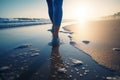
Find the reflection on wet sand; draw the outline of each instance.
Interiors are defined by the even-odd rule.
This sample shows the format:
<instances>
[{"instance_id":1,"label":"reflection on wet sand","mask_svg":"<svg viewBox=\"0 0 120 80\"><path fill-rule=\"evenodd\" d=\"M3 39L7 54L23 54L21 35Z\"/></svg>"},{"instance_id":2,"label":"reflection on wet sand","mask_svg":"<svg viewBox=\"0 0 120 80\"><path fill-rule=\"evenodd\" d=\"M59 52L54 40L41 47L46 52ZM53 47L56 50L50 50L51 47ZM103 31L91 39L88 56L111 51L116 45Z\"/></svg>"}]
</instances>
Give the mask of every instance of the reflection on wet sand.
<instances>
[{"instance_id":1,"label":"reflection on wet sand","mask_svg":"<svg viewBox=\"0 0 120 80\"><path fill-rule=\"evenodd\" d=\"M60 55L59 49L59 45L53 45L52 47L51 56L51 60L50 69L50 73L49 80L66 80L67 76L65 72L65 67L63 63L62 59Z\"/></svg>"},{"instance_id":2,"label":"reflection on wet sand","mask_svg":"<svg viewBox=\"0 0 120 80\"><path fill-rule=\"evenodd\" d=\"M120 44L120 36L119 38L120 32L120 19L115 19L111 20L103 20L93 21L87 22L87 23L83 25L79 24L72 25L64 27L65 30L71 31L75 34L70 35L71 40L76 42L77 43L76 45L72 44L72 45L81 50L82 50L91 56L92 56L92 58L100 64L106 67L116 71L119 72L120 72L120 53L119 55L120 51L119 52Z\"/></svg>"}]
</instances>

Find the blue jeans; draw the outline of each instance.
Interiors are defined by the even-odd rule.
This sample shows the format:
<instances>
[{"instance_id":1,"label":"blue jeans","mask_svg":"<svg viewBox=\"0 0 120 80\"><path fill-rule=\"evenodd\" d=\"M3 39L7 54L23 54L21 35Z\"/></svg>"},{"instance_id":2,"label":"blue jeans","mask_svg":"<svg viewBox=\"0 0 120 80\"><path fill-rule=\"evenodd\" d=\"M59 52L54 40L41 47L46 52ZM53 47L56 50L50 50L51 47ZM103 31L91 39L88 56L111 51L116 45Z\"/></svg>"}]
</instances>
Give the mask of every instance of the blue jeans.
<instances>
[{"instance_id":1,"label":"blue jeans","mask_svg":"<svg viewBox=\"0 0 120 80\"><path fill-rule=\"evenodd\" d=\"M62 19L62 8L63 0L46 0L48 5L48 11L50 19L53 25L53 26L58 27L60 27Z\"/></svg>"}]
</instances>

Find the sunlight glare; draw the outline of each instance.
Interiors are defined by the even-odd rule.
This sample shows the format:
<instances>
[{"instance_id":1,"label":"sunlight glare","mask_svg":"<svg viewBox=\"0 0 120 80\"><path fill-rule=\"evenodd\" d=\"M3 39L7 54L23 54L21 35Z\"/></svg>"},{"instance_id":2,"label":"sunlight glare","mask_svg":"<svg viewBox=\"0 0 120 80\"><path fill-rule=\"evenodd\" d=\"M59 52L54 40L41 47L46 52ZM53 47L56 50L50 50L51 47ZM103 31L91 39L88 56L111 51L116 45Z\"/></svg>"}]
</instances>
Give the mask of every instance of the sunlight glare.
<instances>
[{"instance_id":1,"label":"sunlight glare","mask_svg":"<svg viewBox=\"0 0 120 80\"><path fill-rule=\"evenodd\" d=\"M89 9L87 5L80 5L82 6L77 6L79 7L75 8L74 14L77 20L81 23L83 23L87 21L90 13L89 14Z\"/></svg>"}]
</instances>

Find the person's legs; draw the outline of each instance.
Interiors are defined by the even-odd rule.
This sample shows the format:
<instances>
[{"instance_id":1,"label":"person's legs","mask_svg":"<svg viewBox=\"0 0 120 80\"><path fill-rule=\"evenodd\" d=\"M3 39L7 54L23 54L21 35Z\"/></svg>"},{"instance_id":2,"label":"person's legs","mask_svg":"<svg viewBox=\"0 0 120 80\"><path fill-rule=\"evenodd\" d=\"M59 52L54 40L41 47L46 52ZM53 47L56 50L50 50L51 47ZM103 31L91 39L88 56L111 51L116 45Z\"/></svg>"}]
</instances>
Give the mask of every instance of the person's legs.
<instances>
[{"instance_id":1,"label":"person's legs","mask_svg":"<svg viewBox=\"0 0 120 80\"><path fill-rule=\"evenodd\" d=\"M59 32L58 34L61 23L62 19L62 8L63 0L54 0L54 6L53 4L54 9L53 18L54 32L54 35L52 35L56 38L60 37L59 36Z\"/></svg>"},{"instance_id":2,"label":"person's legs","mask_svg":"<svg viewBox=\"0 0 120 80\"><path fill-rule=\"evenodd\" d=\"M53 0L45 0L47 1L48 9L49 16L52 23L53 25Z\"/></svg>"},{"instance_id":3,"label":"person's legs","mask_svg":"<svg viewBox=\"0 0 120 80\"><path fill-rule=\"evenodd\" d=\"M47 1L48 9L49 17L53 25L53 13L54 9L53 11L54 8L53 7L54 3L53 5L53 0L45 0ZM54 31L54 28L52 24L52 29L50 30L53 34Z\"/></svg>"},{"instance_id":4,"label":"person's legs","mask_svg":"<svg viewBox=\"0 0 120 80\"><path fill-rule=\"evenodd\" d=\"M58 34L61 23L62 19L62 8L63 0L46 0L48 5L48 10L50 19L53 25L52 29L53 35L53 42L56 41L60 40L57 38L59 38L59 34Z\"/></svg>"}]
</instances>

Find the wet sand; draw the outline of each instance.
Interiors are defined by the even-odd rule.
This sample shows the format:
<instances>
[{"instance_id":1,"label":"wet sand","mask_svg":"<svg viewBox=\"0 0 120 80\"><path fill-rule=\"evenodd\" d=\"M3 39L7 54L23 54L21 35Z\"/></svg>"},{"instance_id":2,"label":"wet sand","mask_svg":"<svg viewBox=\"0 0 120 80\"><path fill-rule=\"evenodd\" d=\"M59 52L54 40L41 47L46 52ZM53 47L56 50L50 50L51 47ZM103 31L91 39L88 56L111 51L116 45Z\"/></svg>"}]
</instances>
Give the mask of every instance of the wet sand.
<instances>
[{"instance_id":1,"label":"wet sand","mask_svg":"<svg viewBox=\"0 0 120 80\"><path fill-rule=\"evenodd\" d=\"M71 39L77 43L78 44L74 45L74 46L79 49L82 50L89 55L97 62L101 65L102 65L113 70L115 70L119 72L120 72L120 49L119 51L120 47L120 36L119 38L120 32L120 20L101 20L97 21L93 21L87 22L84 24L75 24L64 27L65 29L70 31L74 33L75 34L69 35L73 38Z\"/></svg>"},{"instance_id":2,"label":"wet sand","mask_svg":"<svg viewBox=\"0 0 120 80\"><path fill-rule=\"evenodd\" d=\"M61 44L56 46L51 45L52 35L50 31L48 31L51 27L51 25L43 25L33 26L14 28L8 29L4 29L0 30L0 56L0 80L51 80L78 80L108 80L111 78L116 78L118 79L120 75L115 71L111 71L111 70L104 67L95 62L91 57L86 54L81 50L79 50L73 47L72 45L76 45L76 42L72 41L71 37L70 39L71 34L74 35L74 33L67 31L64 30L63 27L71 23L64 23L61 28L60 31L60 38Z\"/></svg>"}]
</instances>

